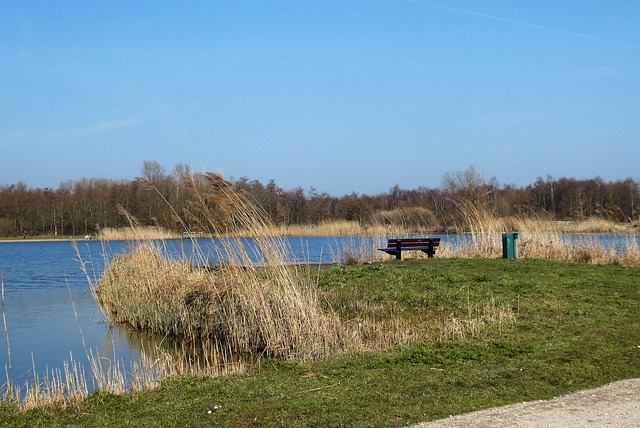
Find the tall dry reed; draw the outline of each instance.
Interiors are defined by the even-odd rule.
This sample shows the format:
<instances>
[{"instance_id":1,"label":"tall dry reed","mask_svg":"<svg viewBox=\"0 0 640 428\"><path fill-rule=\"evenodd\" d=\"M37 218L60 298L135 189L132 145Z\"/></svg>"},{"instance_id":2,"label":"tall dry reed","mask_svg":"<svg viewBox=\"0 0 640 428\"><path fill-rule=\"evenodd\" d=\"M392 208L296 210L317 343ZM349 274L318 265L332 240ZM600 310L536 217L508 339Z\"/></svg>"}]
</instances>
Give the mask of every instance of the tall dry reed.
<instances>
[{"instance_id":1,"label":"tall dry reed","mask_svg":"<svg viewBox=\"0 0 640 428\"><path fill-rule=\"evenodd\" d=\"M629 266L640 266L640 249L636 239L629 239L622 248L606 246L592 234L585 234L570 233L569 231L585 230L576 224L570 227L567 223L561 223L533 217L506 218L497 216L493 211L485 207L461 203L459 208L464 220L459 226L459 233L469 238L464 245L453 246L446 244L442 245L438 253L438 257L500 257L502 253L502 233L518 232L517 244L519 257L557 260L569 262L600 264L619 264ZM588 229L597 224L600 229L610 222L602 223L592 219L584 227Z\"/></svg>"},{"instance_id":2,"label":"tall dry reed","mask_svg":"<svg viewBox=\"0 0 640 428\"><path fill-rule=\"evenodd\" d=\"M18 402L17 398L17 391L14 387L13 382L13 374L12 365L11 348L5 308L5 294L4 273L0 271L1 300L3 323L7 348L7 360L8 364L5 368L6 374L6 382L2 389L2 395L3 401L12 402Z\"/></svg>"},{"instance_id":3,"label":"tall dry reed","mask_svg":"<svg viewBox=\"0 0 640 428\"><path fill-rule=\"evenodd\" d=\"M332 250L333 260L343 264L364 264L381 262L387 259L387 254L380 251L379 248L386 246L386 237L381 235L375 235L371 236L361 236L357 238L351 238L346 243L336 244Z\"/></svg>"},{"instance_id":4,"label":"tall dry reed","mask_svg":"<svg viewBox=\"0 0 640 428\"><path fill-rule=\"evenodd\" d=\"M208 263L209 255L197 254L195 258L170 258L163 254L161 245L143 240L128 254L114 257L95 290L101 304L111 315L111 320L163 335L171 335L193 340L212 340L239 353L306 360L320 358L339 352L360 348L358 338L351 334L336 315L320 308L313 284L300 268L289 263L289 250L284 240L271 236L271 227L264 212L234 191L229 183L216 174L204 174L205 182L194 180L189 183L194 202L185 216L200 230L212 230L228 237L215 242L216 259L224 260L222 264L205 269L194 267ZM237 236L240 230L251 240Z\"/></svg>"}]
</instances>

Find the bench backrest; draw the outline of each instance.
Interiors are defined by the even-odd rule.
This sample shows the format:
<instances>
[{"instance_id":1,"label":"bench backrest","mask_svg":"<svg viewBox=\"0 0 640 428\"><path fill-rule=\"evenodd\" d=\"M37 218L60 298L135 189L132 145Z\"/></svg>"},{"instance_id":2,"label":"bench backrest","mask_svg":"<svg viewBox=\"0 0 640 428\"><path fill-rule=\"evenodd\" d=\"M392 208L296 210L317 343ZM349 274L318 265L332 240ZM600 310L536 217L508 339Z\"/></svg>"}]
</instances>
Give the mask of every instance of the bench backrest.
<instances>
[{"instance_id":1,"label":"bench backrest","mask_svg":"<svg viewBox=\"0 0 640 428\"><path fill-rule=\"evenodd\" d=\"M435 247L439 246L440 238L393 238L388 240L388 247L395 247L400 240L401 247L418 247L427 246L432 244L434 248Z\"/></svg>"}]
</instances>

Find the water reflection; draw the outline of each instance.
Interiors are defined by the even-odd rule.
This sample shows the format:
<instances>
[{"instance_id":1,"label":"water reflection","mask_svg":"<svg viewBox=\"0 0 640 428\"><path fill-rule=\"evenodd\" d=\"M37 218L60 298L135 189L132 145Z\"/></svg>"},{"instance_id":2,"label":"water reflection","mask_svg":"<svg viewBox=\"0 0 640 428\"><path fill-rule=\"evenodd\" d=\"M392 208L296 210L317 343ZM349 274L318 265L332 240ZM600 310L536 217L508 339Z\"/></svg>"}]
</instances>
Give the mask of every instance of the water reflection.
<instances>
[{"instance_id":1,"label":"water reflection","mask_svg":"<svg viewBox=\"0 0 640 428\"><path fill-rule=\"evenodd\" d=\"M88 360L93 360L94 383L89 385L90 392L97 386L104 390L128 390L156 385L158 381L167 376L187 374L196 375L218 376L241 373L247 370L256 360L250 356L237 354L228 349L221 348L218 343L179 340L173 337L162 336L134 330L126 326L116 325L106 335L102 352L91 353ZM125 358L114 343L121 338L126 338L129 358Z\"/></svg>"},{"instance_id":2,"label":"water reflection","mask_svg":"<svg viewBox=\"0 0 640 428\"><path fill-rule=\"evenodd\" d=\"M168 336L163 336L136 331L126 328L128 334L129 346L140 355L144 355L152 361L165 367L165 372L169 374L184 374L182 373L209 375L222 375L241 372L254 363L257 359L249 355L241 355L228 348L226 348L217 342L185 340Z\"/></svg>"}]
</instances>

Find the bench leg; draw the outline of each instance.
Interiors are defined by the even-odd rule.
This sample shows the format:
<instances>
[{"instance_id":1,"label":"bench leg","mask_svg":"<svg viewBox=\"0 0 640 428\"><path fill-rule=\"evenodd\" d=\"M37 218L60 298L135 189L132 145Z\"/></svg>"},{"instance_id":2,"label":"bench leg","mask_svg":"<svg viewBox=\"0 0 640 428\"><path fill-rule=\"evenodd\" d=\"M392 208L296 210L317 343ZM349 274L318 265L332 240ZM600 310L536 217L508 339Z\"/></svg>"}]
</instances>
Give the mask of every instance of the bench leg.
<instances>
[{"instance_id":1,"label":"bench leg","mask_svg":"<svg viewBox=\"0 0 640 428\"><path fill-rule=\"evenodd\" d=\"M396 260L401 260L401 241L399 240L397 240L396 245L396 249L395 253L396 257Z\"/></svg>"}]
</instances>

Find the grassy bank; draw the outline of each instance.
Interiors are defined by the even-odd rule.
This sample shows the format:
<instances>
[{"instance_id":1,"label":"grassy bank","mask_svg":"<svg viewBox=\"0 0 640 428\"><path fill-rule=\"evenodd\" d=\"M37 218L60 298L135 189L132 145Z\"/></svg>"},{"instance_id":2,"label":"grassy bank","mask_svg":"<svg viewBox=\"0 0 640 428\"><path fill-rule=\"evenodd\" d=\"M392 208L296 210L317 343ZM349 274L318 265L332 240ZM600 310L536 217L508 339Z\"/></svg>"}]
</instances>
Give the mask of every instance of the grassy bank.
<instances>
[{"instance_id":1,"label":"grassy bank","mask_svg":"<svg viewBox=\"0 0 640 428\"><path fill-rule=\"evenodd\" d=\"M73 411L39 409L23 413L5 403L0 409L0 425L9 427L38 426L298 426L399 426L498 405L553 396L640 374L640 269L613 265L579 264L527 259L507 261L499 259L437 259L322 268L318 275L318 300L337 314L345 325L396 321L397 343L390 337L385 350L341 354L318 361L298 362L266 359L245 373L219 378L191 376L170 377L156 390L118 396L100 392L79 403Z\"/></svg>"}]
</instances>

